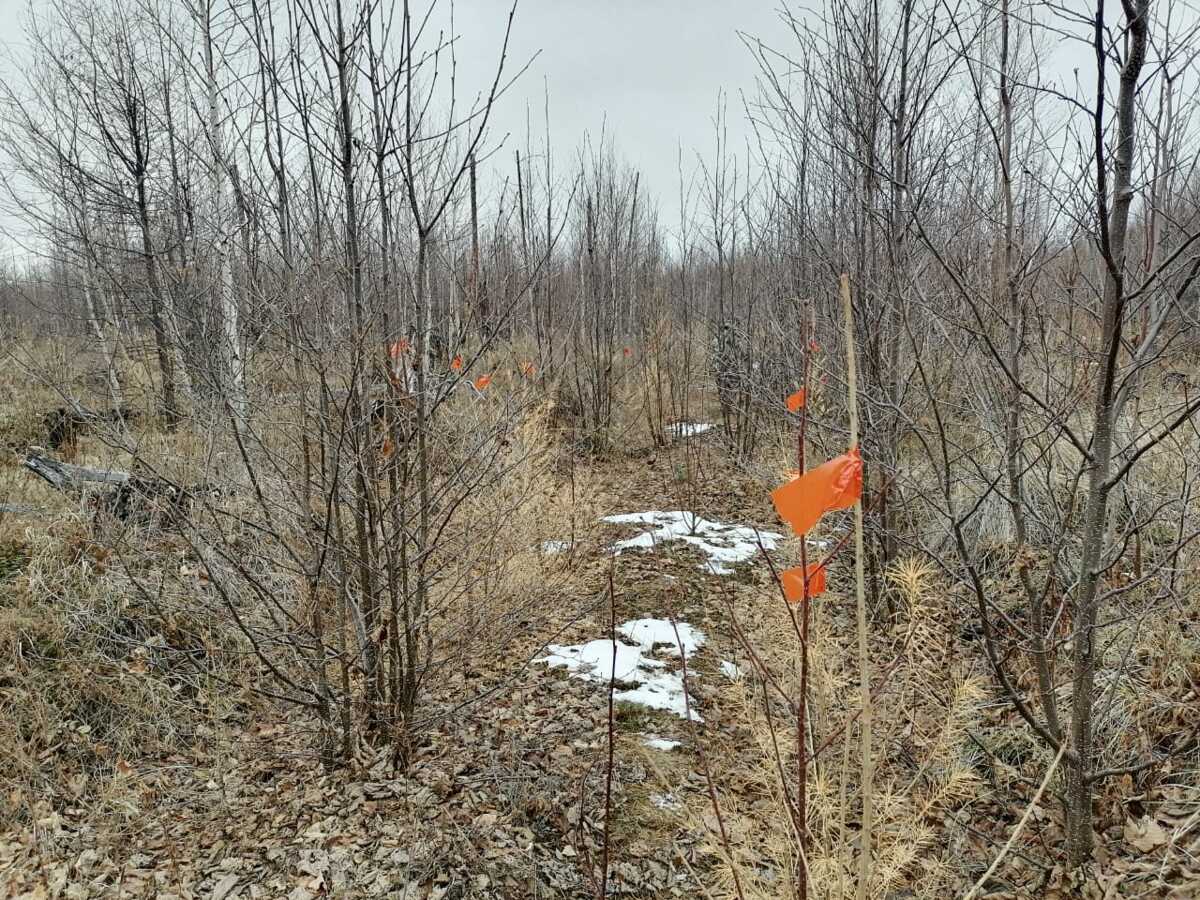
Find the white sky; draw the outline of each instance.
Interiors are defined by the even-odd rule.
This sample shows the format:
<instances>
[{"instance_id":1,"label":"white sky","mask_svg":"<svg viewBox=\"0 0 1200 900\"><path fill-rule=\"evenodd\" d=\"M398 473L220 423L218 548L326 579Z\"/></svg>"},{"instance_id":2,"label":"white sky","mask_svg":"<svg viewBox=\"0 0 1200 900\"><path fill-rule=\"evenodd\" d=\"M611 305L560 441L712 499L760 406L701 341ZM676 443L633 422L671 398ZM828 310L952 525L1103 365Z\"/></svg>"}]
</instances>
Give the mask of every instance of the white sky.
<instances>
[{"instance_id":1,"label":"white sky","mask_svg":"<svg viewBox=\"0 0 1200 900\"><path fill-rule=\"evenodd\" d=\"M666 226L674 226L677 209L679 155L681 146L686 170L694 167L697 151L711 158L715 144L714 120L721 91L727 93L728 127L731 149L742 146L748 131L742 120L740 92L753 93L757 65L738 37L738 30L761 36L768 44L781 35L775 0L519 0L509 62L513 70L540 50L533 64L496 111L496 132L512 132L511 142L524 143L526 102L532 106L536 142L542 118L543 85L549 86L552 145L563 162L576 151L586 131L597 140L602 128L614 137L617 153L642 173L643 182L659 198ZM458 57L469 84L485 82L495 59L496 45L509 4L501 0L459 0L455 13L463 44Z\"/></svg>"},{"instance_id":2,"label":"white sky","mask_svg":"<svg viewBox=\"0 0 1200 900\"><path fill-rule=\"evenodd\" d=\"M541 142L543 91L549 90L552 145L563 176L569 171L585 134L598 138L602 128L614 137L617 155L642 173L642 186L658 201L663 227L672 230L678 225L679 161L681 148L685 172L693 172L698 153L711 160L715 144L714 120L721 91L726 94L728 148L741 157L749 132L742 113L742 92L753 94L758 67L738 36L739 30L761 39L765 45L792 49L776 10L784 0L519 0L506 70L513 73L537 54L535 60L493 113L493 138L510 135L498 162L511 172L513 150L525 144L526 108L531 106L535 148ZM490 87L510 0L456 0L454 7L459 87L461 99ZM29 0L0 0L0 41L19 58L20 25ZM1072 66L1091 67L1085 47L1060 43L1042 60L1069 82ZM1196 21L1194 0L1157 0L1159 14ZM10 69L8 54L0 54L0 78ZM439 0L443 23L448 17L449 0ZM0 256L7 256L6 242L0 233ZM794 9L804 7L804 0L791 0Z\"/></svg>"},{"instance_id":3,"label":"white sky","mask_svg":"<svg viewBox=\"0 0 1200 900\"><path fill-rule=\"evenodd\" d=\"M740 92L752 93L757 66L736 33L741 29L772 43L779 30L776 0L519 0L506 70L515 72L536 54L537 58L493 113L494 137L510 133L502 158L510 169L513 149L524 146L527 103L532 109L535 146L541 142L544 89L549 91L552 146L566 174L585 133L614 135L618 155L642 172L642 183L659 201L664 227L673 228L678 222L678 162L681 147L686 170L693 170L698 152L711 159L715 140L714 119L720 92L727 92L730 149L741 148L748 131L742 120ZM489 87L510 3L506 0L457 0L454 10L461 95ZM19 55L20 27L29 0L0 0L0 40ZM0 77L7 73L11 62L0 60Z\"/></svg>"}]
</instances>

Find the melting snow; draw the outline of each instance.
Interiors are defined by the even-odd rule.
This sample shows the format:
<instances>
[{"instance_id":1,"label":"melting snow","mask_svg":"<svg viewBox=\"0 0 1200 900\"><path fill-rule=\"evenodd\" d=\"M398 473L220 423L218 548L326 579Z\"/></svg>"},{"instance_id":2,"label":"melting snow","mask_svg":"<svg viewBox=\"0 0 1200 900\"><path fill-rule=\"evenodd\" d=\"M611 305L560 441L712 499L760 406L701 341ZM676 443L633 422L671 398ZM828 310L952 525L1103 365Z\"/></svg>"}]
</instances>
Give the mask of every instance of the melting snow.
<instances>
[{"instance_id":1,"label":"melting snow","mask_svg":"<svg viewBox=\"0 0 1200 900\"><path fill-rule=\"evenodd\" d=\"M649 676L640 669L662 668L665 664L660 661L643 658L641 647L628 645L618 641L614 643L606 639L591 641L581 645L552 645L548 646L549 655L538 660L554 667L564 667L588 679L598 681L638 682ZM616 652L614 660L614 645Z\"/></svg>"},{"instance_id":2,"label":"melting snow","mask_svg":"<svg viewBox=\"0 0 1200 900\"><path fill-rule=\"evenodd\" d=\"M629 621L619 626L617 630L622 635L636 642L648 652L659 646L667 645L665 652L673 656L679 656L681 644L685 658L689 658L705 643L705 635L686 622L678 622L674 627L670 620L643 618Z\"/></svg>"},{"instance_id":3,"label":"melting snow","mask_svg":"<svg viewBox=\"0 0 1200 900\"><path fill-rule=\"evenodd\" d=\"M548 655L537 660L553 667L564 667L576 677L605 684L611 680L633 686L614 691L614 699L674 713L683 719L687 717L688 709L681 675L665 671L666 662L649 657L656 647L666 645L668 653L679 657L679 644L683 646L684 658L690 657L705 641L704 634L686 623L678 623L679 639L677 644L671 623L667 620L645 618L629 621L618 627L619 634L636 643L631 644L605 639L594 640L580 645L549 645ZM703 721L698 712L692 708L691 716L694 721Z\"/></svg>"},{"instance_id":4,"label":"melting snow","mask_svg":"<svg viewBox=\"0 0 1200 900\"><path fill-rule=\"evenodd\" d=\"M734 663L730 661L722 661L720 665L720 672L731 681L737 681L741 679L743 675L743 671Z\"/></svg>"},{"instance_id":5,"label":"melting snow","mask_svg":"<svg viewBox=\"0 0 1200 900\"><path fill-rule=\"evenodd\" d=\"M542 552L549 555L561 553L567 551L571 545L568 541L556 540L547 540L542 545Z\"/></svg>"},{"instance_id":6,"label":"melting snow","mask_svg":"<svg viewBox=\"0 0 1200 900\"><path fill-rule=\"evenodd\" d=\"M731 574L731 565L749 560L758 552L758 539L766 550L772 550L782 538L781 534L707 520L689 511L649 511L603 517L603 521L613 524L637 524L653 526L653 530L646 531L613 545L612 550L617 554L629 549L648 550L660 543L680 540L695 546L706 554L710 560L700 568L718 575Z\"/></svg>"},{"instance_id":7,"label":"melting snow","mask_svg":"<svg viewBox=\"0 0 1200 900\"><path fill-rule=\"evenodd\" d=\"M667 433L673 437L690 437L705 433L711 430L715 426L710 423L677 422L670 425L667 429Z\"/></svg>"},{"instance_id":8,"label":"melting snow","mask_svg":"<svg viewBox=\"0 0 1200 900\"><path fill-rule=\"evenodd\" d=\"M644 706L650 709L656 709L671 712L682 718L686 718L689 711L681 676L669 673L657 673L649 675L636 689L616 691L613 696L615 700ZM702 717L693 707L690 711L692 721L703 722Z\"/></svg>"},{"instance_id":9,"label":"melting snow","mask_svg":"<svg viewBox=\"0 0 1200 900\"><path fill-rule=\"evenodd\" d=\"M681 745L681 741L660 737L656 735L643 735L643 742L644 745L653 749L667 751L673 750Z\"/></svg>"}]
</instances>

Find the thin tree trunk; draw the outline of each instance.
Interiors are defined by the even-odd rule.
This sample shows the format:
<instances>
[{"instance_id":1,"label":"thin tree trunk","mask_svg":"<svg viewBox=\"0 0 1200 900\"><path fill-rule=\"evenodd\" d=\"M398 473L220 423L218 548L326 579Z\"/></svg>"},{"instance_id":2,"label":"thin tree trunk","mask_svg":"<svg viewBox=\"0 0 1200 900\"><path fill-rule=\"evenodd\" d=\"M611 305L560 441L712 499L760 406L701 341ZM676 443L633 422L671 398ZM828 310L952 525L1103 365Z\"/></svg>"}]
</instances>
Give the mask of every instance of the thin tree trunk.
<instances>
[{"instance_id":1,"label":"thin tree trunk","mask_svg":"<svg viewBox=\"0 0 1200 900\"><path fill-rule=\"evenodd\" d=\"M210 144L209 175L210 202L212 206L213 266L217 273L213 287L216 301L215 308L221 320L220 360L222 381L234 416L235 427L242 428L248 411L241 346L239 310L232 269L230 245L230 221L233 217L227 198L225 180L228 163L225 157L215 66L213 32L213 3L209 0L204 7L203 31L207 108L207 136Z\"/></svg>"},{"instance_id":2,"label":"thin tree trunk","mask_svg":"<svg viewBox=\"0 0 1200 900\"><path fill-rule=\"evenodd\" d=\"M340 164L345 220L345 255L348 274L348 303L353 325L351 349L353 369L350 396L352 428L356 431L354 522L358 561L361 620L367 637L362 648L365 674L364 695L369 726L375 727L378 712L379 684L378 656L373 638L377 617L377 601L373 560L374 531L368 495L373 478L369 419L366 413L365 397L369 395L367 355L368 339L366 332L358 215L354 173L352 112L350 102L350 80L352 73L351 48L346 41L342 2L335 3L337 54L336 60L339 114Z\"/></svg>"},{"instance_id":3,"label":"thin tree trunk","mask_svg":"<svg viewBox=\"0 0 1200 900\"><path fill-rule=\"evenodd\" d=\"M142 251L148 290L152 325L155 337L156 351L162 384L163 413L168 427L172 429L177 426L181 418L176 392L176 377L185 378L185 370L177 340L178 331L170 298L162 291L158 275L156 258L151 236L148 205L143 175L137 179L136 194Z\"/></svg>"},{"instance_id":4,"label":"thin tree trunk","mask_svg":"<svg viewBox=\"0 0 1200 900\"><path fill-rule=\"evenodd\" d=\"M1095 421L1084 523L1082 555L1072 640L1073 675L1070 734L1077 761L1068 770L1067 801L1067 835L1070 864L1080 867L1090 859L1094 843L1092 771L1095 754L1093 730L1096 666L1097 599L1106 547L1107 510L1113 454L1113 400L1119 360L1125 299L1124 282L1125 250L1130 209L1133 197L1132 179L1135 150L1136 96L1148 39L1149 0L1131 0L1125 4L1130 38L1128 55L1121 71L1117 110L1117 135L1111 195L1107 188L1103 110L1105 106L1106 33L1103 0L1099 2L1095 18L1095 49L1098 68L1095 125L1096 198L1101 220L1100 249L1105 268L1101 340L1102 365L1093 408Z\"/></svg>"}]
</instances>

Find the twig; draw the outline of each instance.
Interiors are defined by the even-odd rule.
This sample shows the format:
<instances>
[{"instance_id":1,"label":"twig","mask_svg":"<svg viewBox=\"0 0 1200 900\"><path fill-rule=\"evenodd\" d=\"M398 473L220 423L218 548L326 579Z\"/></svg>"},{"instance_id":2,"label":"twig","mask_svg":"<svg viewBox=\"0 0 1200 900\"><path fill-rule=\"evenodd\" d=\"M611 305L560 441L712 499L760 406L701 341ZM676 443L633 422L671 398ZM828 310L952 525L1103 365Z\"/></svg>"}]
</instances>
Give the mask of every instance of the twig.
<instances>
[{"instance_id":1,"label":"twig","mask_svg":"<svg viewBox=\"0 0 1200 900\"><path fill-rule=\"evenodd\" d=\"M1049 784L1064 754L1066 746L1065 741L1060 747L1042 782L1013 831L1009 838L993 862L963 898L963 900L973 900L983 886L994 873L1024 828L1033 811L1037 806L1042 796Z\"/></svg>"},{"instance_id":2,"label":"twig","mask_svg":"<svg viewBox=\"0 0 1200 900\"><path fill-rule=\"evenodd\" d=\"M690 706L690 685L687 666L687 658L682 641L679 636L675 611L672 607L669 614L680 655L682 670L683 694L685 706L685 718L692 742L695 747L702 766L711 803L717 822L723 849L730 866L736 894L739 900L745 900L745 895L743 891L738 873L738 865L733 856L731 846L711 772L703 745L697 734Z\"/></svg>"},{"instance_id":3,"label":"twig","mask_svg":"<svg viewBox=\"0 0 1200 900\"><path fill-rule=\"evenodd\" d=\"M856 598L861 700L861 780L862 806L861 850L857 892L858 900L866 900L871 870L871 847L873 808L872 799L873 784L872 755L872 705L865 592L863 520L863 507L861 495L854 504ZM840 289L843 311L847 353L847 382L850 437L850 449L854 451L859 442L855 348L849 275L841 274Z\"/></svg>"},{"instance_id":4,"label":"twig","mask_svg":"<svg viewBox=\"0 0 1200 900\"><path fill-rule=\"evenodd\" d=\"M612 781L614 765L615 732L614 723L615 668L617 660L615 593L613 579L613 567L615 563L610 561L608 576L608 587L610 606L610 638L612 649L608 698L607 731L608 748L605 795L605 813L603 831L603 845L601 863L600 900L607 898L607 888L609 865Z\"/></svg>"}]
</instances>

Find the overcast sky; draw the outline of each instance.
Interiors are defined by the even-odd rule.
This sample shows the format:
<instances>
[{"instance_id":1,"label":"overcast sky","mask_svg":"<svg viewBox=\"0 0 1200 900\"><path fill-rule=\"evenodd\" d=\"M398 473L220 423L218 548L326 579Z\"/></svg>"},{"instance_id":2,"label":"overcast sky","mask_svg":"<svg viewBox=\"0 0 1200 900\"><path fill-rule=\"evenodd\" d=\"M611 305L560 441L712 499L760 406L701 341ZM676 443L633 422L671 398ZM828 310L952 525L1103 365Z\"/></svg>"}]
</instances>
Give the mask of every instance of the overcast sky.
<instances>
[{"instance_id":1,"label":"overcast sky","mask_svg":"<svg viewBox=\"0 0 1200 900\"><path fill-rule=\"evenodd\" d=\"M713 121L720 91L728 94L730 144L740 147L745 137L739 92L752 90L758 68L736 33L743 30L772 43L779 29L776 0L519 0L509 51L508 70L514 72L533 57L533 63L502 101L493 118L495 139L511 132L505 155L524 143L527 102L532 108L536 143L540 143L544 89L549 91L552 145L565 167L587 132L598 138L602 128L615 137L617 153L642 173L642 183L660 199L665 226L675 226L678 216L678 161L681 146L687 169L694 168L697 150L711 157L715 136ZM464 93L486 90L492 76L510 4L507 0L456 0L454 11L458 45L459 82ZM0 0L0 38L19 54L20 26L28 0ZM0 63L0 75L9 70L11 62Z\"/></svg>"},{"instance_id":2,"label":"overcast sky","mask_svg":"<svg viewBox=\"0 0 1200 900\"><path fill-rule=\"evenodd\" d=\"M737 34L742 30L772 43L782 39L777 12L779 0L519 0L508 64L514 69L537 53L532 65L496 111L496 133L510 132L523 145L527 102L533 106L535 131L541 125L543 84L549 89L552 142L560 158L575 151L586 132L598 139L602 127L614 137L617 153L642 173L643 181L660 198L665 225L674 226L677 209L679 151L682 146L686 168L694 168L697 150L711 158L715 140L714 120L721 91L727 94L730 146L742 146L747 130L743 122L741 92L752 92L758 67ZM459 61L476 84L487 81L509 4L500 0L458 0L456 30L462 37Z\"/></svg>"},{"instance_id":3,"label":"overcast sky","mask_svg":"<svg viewBox=\"0 0 1200 900\"><path fill-rule=\"evenodd\" d=\"M681 149L686 172L694 171L698 152L711 160L715 141L714 118L721 92L726 94L729 147L740 154L749 131L743 117L742 94L753 92L758 67L737 33L744 32L771 46L790 50L788 36L779 21L778 8L786 0L519 0L506 69L513 74L532 58L532 64L503 98L493 116L493 145L507 132L510 136L500 161L511 171L512 150L524 144L527 105L532 107L536 146L541 141L543 90L549 91L552 146L566 173L586 133L598 138L602 128L614 138L618 155L642 173L642 185L659 200L662 225L671 230L678 224L678 166ZM457 0L454 7L460 98L486 90L491 83L511 0ZM0 38L20 59L20 24L29 0L0 0ZM1047 49L1065 75L1075 65L1088 65L1085 46L1064 49L1051 42ZM0 58L0 76L11 70L11 58ZM448 14L450 0L440 0L441 16Z\"/></svg>"}]
</instances>

